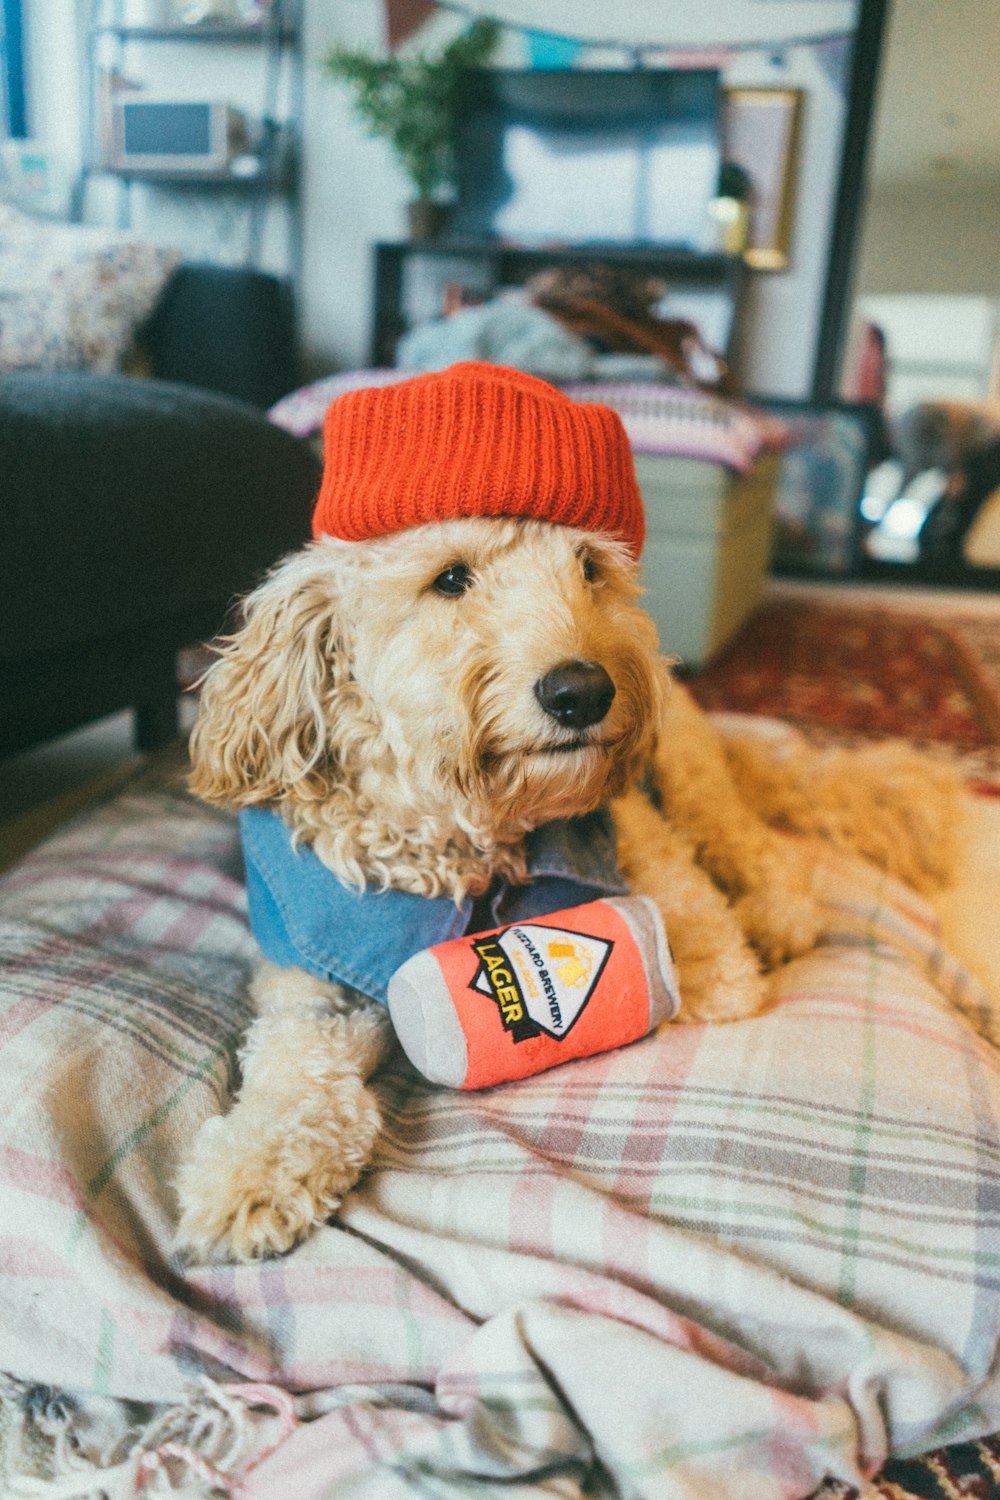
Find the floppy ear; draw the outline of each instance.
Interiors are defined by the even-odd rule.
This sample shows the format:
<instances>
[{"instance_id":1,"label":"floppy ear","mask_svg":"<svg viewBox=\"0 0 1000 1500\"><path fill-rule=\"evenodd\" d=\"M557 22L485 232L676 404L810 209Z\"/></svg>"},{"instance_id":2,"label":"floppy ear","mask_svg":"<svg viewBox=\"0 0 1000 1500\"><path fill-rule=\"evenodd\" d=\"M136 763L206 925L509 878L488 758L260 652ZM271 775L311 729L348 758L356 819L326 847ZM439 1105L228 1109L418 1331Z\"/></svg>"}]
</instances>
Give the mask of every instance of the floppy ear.
<instances>
[{"instance_id":1,"label":"floppy ear","mask_svg":"<svg viewBox=\"0 0 1000 1500\"><path fill-rule=\"evenodd\" d=\"M608 790L612 798L622 795L633 781L645 779L657 753L665 714L673 685L669 669L671 659L665 659L657 653L654 635L647 653L626 664L623 686L629 688L634 700L643 706L644 712L633 715L633 725L621 748Z\"/></svg>"},{"instance_id":2,"label":"floppy ear","mask_svg":"<svg viewBox=\"0 0 1000 1500\"><path fill-rule=\"evenodd\" d=\"M228 640L204 679L198 720L191 741L191 790L207 801L235 807L278 801L290 793L308 799L326 796L337 779L337 754L331 737L346 698L359 696L351 675L341 624L340 600L330 563L310 549L283 562L245 602L245 624Z\"/></svg>"}]
</instances>

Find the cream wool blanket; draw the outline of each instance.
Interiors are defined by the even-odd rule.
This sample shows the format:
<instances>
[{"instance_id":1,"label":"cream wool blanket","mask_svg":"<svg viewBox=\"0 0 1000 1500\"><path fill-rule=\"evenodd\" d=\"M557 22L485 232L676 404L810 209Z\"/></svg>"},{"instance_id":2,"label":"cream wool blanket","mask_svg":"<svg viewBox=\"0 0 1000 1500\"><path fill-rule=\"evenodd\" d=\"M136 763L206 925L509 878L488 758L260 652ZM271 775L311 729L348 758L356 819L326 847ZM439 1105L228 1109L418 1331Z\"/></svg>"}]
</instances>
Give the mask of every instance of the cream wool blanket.
<instances>
[{"instance_id":1,"label":"cream wool blanket","mask_svg":"<svg viewBox=\"0 0 1000 1500\"><path fill-rule=\"evenodd\" d=\"M234 1082L234 1047L248 1017L242 991L254 949L247 931L235 820L191 802L174 773L153 770L40 848L0 883L0 1368L4 1368L0 1495L230 1494L254 1500L644 1497L800 1500L830 1475L858 1483L888 1456L1000 1429L1000 1085L997 1053L948 1001L954 998L993 1037L1000 1027L985 990L942 948L931 908L860 864L831 857L819 873L828 921L821 947L784 970L773 1007L756 1019L728 1027L668 1027L634 1046L478 1094L432 1089L398 1056L377 1079L386 1125L372 1168L334 1221L286 1258L251 1267L186 1268L171 1256L174 1163L201 1120L225 1106Z\"/></svg>"}]
</instances>

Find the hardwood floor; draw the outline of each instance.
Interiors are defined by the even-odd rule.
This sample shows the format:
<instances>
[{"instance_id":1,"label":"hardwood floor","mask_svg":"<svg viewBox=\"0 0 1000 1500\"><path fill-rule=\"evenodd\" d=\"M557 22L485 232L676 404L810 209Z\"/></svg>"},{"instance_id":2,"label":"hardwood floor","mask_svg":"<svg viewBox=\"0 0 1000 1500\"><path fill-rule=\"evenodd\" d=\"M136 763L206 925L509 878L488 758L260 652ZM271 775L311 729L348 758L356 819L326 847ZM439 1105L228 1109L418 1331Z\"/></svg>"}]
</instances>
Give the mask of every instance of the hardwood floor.
<instances>
[{"instance_id":1,"label":"hardwood floor","mask_svg":"<svg viewBox=\"0 0 1000 1500\"><path fill-rule=\"evenodd\" d=\"M126 711L13 756L0 758L0 872L13 864L65 820L124 781L146 758L133 749L132 714ZM182 725L189 730L195 706L182 698L181 707Z\"/></svg>"}]
</instances>

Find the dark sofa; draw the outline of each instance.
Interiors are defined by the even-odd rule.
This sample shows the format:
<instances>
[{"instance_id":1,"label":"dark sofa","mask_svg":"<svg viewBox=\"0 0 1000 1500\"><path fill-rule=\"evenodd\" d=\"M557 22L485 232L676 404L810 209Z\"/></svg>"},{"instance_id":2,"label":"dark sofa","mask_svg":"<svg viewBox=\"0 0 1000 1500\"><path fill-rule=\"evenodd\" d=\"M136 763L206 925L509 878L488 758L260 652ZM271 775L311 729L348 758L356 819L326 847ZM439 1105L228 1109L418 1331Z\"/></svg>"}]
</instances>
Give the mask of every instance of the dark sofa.
<instances>
[{"instance_id":1,"label":"dark sofa","mask_svg":"<svg viewBox=\"0 0 1000 1500\"><path fill-rule=\"evenodd\" d=\"M20 373L0 377L0 754L7 754L123 708L134 708L137 745L151 749L177 731L176 657L178 650L219 630L235 596L249 588L278 557L305 541L321 468L311 448L270 423L261 407L294 384L289 316L279 283L253 272L185 266L168 289L148 331L157 379L77 373Z\"/></svg>"}]
</instances>

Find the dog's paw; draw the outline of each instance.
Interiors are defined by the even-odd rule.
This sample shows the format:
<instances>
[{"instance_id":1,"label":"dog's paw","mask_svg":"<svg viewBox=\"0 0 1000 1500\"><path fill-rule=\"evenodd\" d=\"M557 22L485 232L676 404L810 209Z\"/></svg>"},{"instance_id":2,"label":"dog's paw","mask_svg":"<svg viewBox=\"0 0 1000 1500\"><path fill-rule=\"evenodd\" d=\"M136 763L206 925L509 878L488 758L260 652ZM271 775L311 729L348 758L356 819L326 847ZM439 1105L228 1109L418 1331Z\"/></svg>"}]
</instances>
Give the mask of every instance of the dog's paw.
<instances>
[{"instance_id":1,"label":"dog's paw","mask_svg":"<svg viewBox=\"0 0 1000 1500\"><path fill-rule=\"evenodd\" d=\"M766 967L770 969L813 948L822 930L821 914L813 893L814 867L808 845L782 835L772 834L759 854L743 894L734 901L734 912L742 930Z\"/></svg>"},{"instance_id":2,"label":"dog's paw","mask_svg":"<svg viewBox=\"0 0 1000 1500\"><path fill-rule=\"evenodd\" d=\"M760 1012L767 999L766 985L755 956L744 942L736 940L706 950L671 942L677 972L680 1009L677 1019L683 1022L726 1022L746 1019Z\"/></svg>"},{"instance_id":3,"label":"dog's paw","mask_svg":"<svg viewBox=\"0 0 1000 1500\"><path fill-rule=\"evenodd\" d=\"M820 913L813 898L800 890L776 885L751 891L736 902L735 911L742 928L766 967L771 968L814 947L821 929Z\"/></svg>"},{"instance_id":4,"label":"dog's paw","mask_svg":"<svg viewBox=\"0 0 1000 1500\"><path fill-rule=\"evenodd\" d=\"M762 1008L768 995L757 957L747 943L732 910L720 892L698 873L684 910L664 913L671 953L677 973L680 1010L677 1019L682 1022L724 1022L750 1018Z\"/></svg>"},{"instance_id":5,"label":"dog's paw","mask_svg":"<svg viewBox=\"0 0 1000 1500\"><path fill-rule=\"evenodd\" d=\"M305 1106L275 1115L241 1100L228 1115L210 1118L203 1124L176 1179L181 1211L174 1247L193 1261L248 1261L283 1254L331 1216L366 1168L380 1128L380 1116L375 1098L356 1075L339 1078L335 1092L328 1090L321 1108Z\"/></svg>"}]
</instances>

